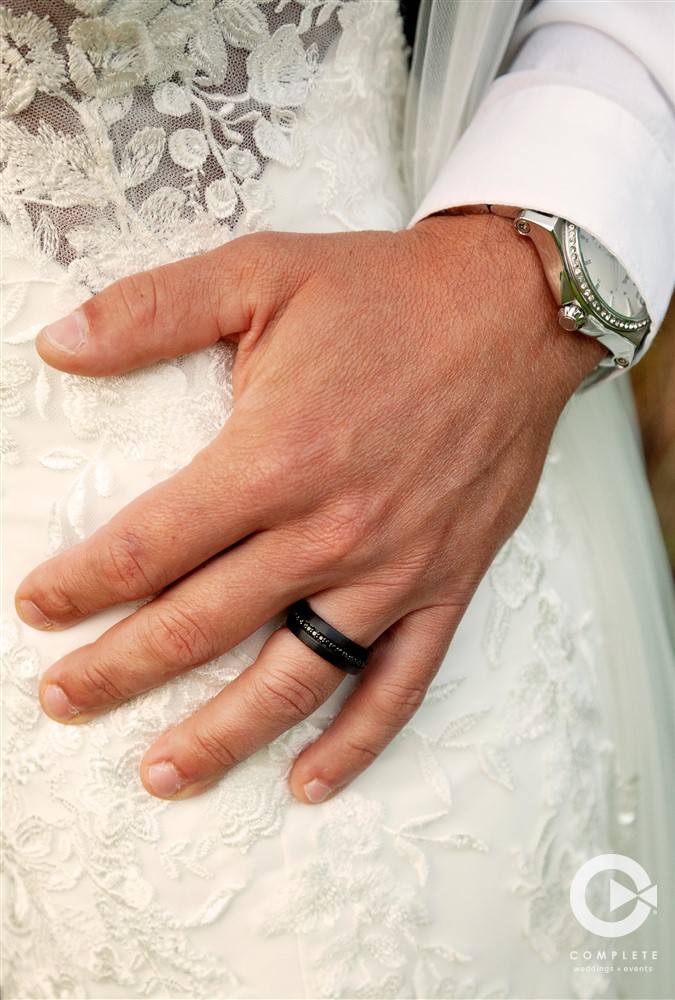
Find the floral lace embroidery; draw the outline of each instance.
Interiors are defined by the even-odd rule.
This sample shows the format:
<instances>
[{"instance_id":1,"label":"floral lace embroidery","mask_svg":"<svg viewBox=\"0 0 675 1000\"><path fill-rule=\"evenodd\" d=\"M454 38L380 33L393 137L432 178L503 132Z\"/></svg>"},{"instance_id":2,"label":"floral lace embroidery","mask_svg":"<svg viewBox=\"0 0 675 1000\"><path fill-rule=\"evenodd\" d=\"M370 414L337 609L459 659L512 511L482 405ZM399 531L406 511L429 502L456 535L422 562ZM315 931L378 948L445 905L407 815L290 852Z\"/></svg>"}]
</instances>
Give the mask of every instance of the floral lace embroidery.
<instances>
[{"instance_id":1,"label":"floral lace embroidery","mask_svg":"<svg viewBox=\"0 0 675 1000\"><path fill-rule=\"evenodd\" d=\"M408 759L433 808L400 822L393 807L354 789L315 812L311 862L294 865L277 855L292 809L285 777L296 754L328 724L328 717L310 720L257 755L203 797L198 830L179 828L171 806L148 797L137 781L138 760L152 738L211 698L251 662L264 636L196 672L139 697L80 730L45 721L36 699L40 659L10 620L3 636L5 711L3 850L7 891L7 995L85 997L91 979L142 996L215 996L240 987L237 950L217 955L199 936L214 927L221 942L238 901L270 868L282 888L272 903L252 903L245 934L312 942L324 927L335 933L329 944L316 943L308 978L321 996L505 997L510 985L485 979L474 956L440 938L420 890L434 884L443 856L488 858L495 846L479 824L464 823L456 764L474 756L485 784L516 796L522 743L541 741L548 759L539 840L514 855L513 895L526 907L523 931L538 959L552 961L574 930L559 890L576 858L601 841L606 820L597 807L611 781L611 746L603 747L603 766L593 767L587 737L598 725L592 682L592 644L587 620L573 616L546 577L565 544L544 482L523 525L498 557L488 578L492 596L483 649L495 680L503 676L510 636L529 625L532 646L504 689L474 680L467 670L434 685L420 715L391 748ZM402 223L400 208L367 166L380 155L394 161L406 75L395 5L324 0L65 0L55 17L40 16L19 2L0 8L4 89L3 253L26 263L28 276L6 283L2 314L11 353L2 368L3 458L13 468L32 463L62 481L48 527L51 552L74 544L104 519L103 505L119 488L117 469L132 461L150 483L182 466L220 429L230 410L231 351L218 348L123 377L86 379L51 372L29 352L37 326L22 319L30 291L42 286L62 313L123 275L210 249L236 234L268 226L275 197L265 167L298 168L321 125L319 210L351 228L361 225L370 198L386 205L392 228ZM40 439L59 419L69 431L66 444ZM49 805L49 820L24 806L26 792ZM627 792L624 819L635 808Z\"/></svg>"},{"instance_id":2,"label":"floral lace embroidery","mask_svg":"<svg viewBox=\"0 0 675 1000\"><path fill-rule=\"evenodd\" d=\"M334 116L340 156L332 148L323 163L332 184L356 177L369 156L382 150L384 129L390 144L400 122L405 73L399 26L382 4L354 4L340 0L237 1L193 0L178 5L168 0L111 0L105 3L71 3L74 19L60 11L58 32L48 17L16 13L24 4L0 8L3 69L6 79L1 130L4 162L2 210L20 250L35 245L41 253L67 264L72 278L94 293L123 275L222 245L236 226L238 234L263 228L274 198L263 177L269 161L290 168L299 166L317 119ZM368 62L378 64L381 85L373 90L375 133L352 141L349 152L343 146L350 129L342 127L356 101L363 103L364 93L354 89L354 79L368 79ZM342 32L330 81L318 73L324 54ZM384 60L366 44L376 31L387 50L398 46L398 58ZM315 113L306 121L302 111L314 93ZM328 210L332 195L327 189L323 205ZM367 192L368 179L361 181L361 197ZM337 166L349 163L349 176ZM391 120L396 102L398 120Z\"/></svg>"},{"instance_id":3,"label":"floral lace embroidery","mask_svg":"<svg viewBox=\"0 0 675 1000\"><path fill-rule=\"evenodd\" d=\"M420 997L478 996L476 984L469 976L458 978L450 971L455 965L471 962L471 958L442 943L432 946L419 946L417 930L431 920L425 906L416 897L414 883L395 878L385 848L391 841L400 855L416 864L417 857L409 852L415 842L433 843L454 849L488 849L465 835L432 833L447 816L443 813L410 821L397 830L387 828L385 806L348 790L324 807L315 837L316 855L266 909L260 928L269 936L293 931L304 935L319 927L331 928L330 944L316 956L312 989L321 997L397 997L413 995ZM481 997L506 997L505 987L480 992Z\"/></svg>"}]
</instances>

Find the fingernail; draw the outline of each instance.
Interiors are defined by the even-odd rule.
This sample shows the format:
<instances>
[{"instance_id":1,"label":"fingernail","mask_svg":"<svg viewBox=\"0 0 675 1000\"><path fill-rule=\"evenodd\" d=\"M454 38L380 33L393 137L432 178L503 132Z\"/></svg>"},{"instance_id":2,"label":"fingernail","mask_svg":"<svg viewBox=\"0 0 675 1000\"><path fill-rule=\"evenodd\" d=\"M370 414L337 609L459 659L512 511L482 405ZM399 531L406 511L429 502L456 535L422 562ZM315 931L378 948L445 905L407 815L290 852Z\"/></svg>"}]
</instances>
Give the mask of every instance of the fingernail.
<instances>
[{"instance_id":1,"label":"fingernail","mask_svg":"<svg viewBox=\"0 0 675 1000\"><path fill-rule=\"evenodd\" d=\"M330 795L333 790L318 779L312 779L303 786L303 791L305 796L308 801L315 804L322 802Z\"/></svg>"},{"instance_id":2,"label":"fingernail","mask_svg":"<svg viewBox=\"0 0 675 1000\"><path fill-rule=\"evenodd\" d=\"M22 620L31 627L42 629L47 629L53 626L54 623L45 616L35 603L29 600L23 600L18 602L17 609Z\"/></svg>"},{"instance_id":3,"label":"fingernail","mask_svg":"<svg viewBox=\"0 0 675 1000\"><path fill-rule=\"evenodd\" d=\"M176 769L172 763L167 761L152 765L148 771L148 780L154 791L161 797L169 797L174 794L186 784L180 777Z\"/></svg>"},{"instance_id":4,"label":"fingernail","mask_svg":"<svg viewBox=\"0 0 675 1000\"><path fill-rule=\"evenodd\" d=\"M48 684L45 689L43 696L43 703L48 714L52 717L61 721L66 721L78 715L80 711L72 706L62 688L56 684Z\"/></svg>"},{"instance_id":5,"label":"fingernail","mask_svg":"<svg viewBox=\"0 0 675 1000\"><path fill-rule=\"evenodd\" d=\"M78 309L44 328L42 332L52 345L68 353L75 353L81 348L87 339L88 331L88 323L84 312Z\"/></svg>"}]
</instances>

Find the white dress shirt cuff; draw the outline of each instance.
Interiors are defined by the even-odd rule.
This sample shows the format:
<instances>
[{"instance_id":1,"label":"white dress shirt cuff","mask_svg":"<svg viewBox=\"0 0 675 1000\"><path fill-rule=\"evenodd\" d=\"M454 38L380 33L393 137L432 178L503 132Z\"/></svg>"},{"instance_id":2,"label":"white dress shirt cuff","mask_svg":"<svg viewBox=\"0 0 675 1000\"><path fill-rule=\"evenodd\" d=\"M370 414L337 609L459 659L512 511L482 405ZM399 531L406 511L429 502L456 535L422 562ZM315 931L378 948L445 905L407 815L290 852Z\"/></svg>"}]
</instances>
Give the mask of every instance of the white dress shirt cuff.
<instances>
[{"instance_id":1,"label":"white dress shirt cuff","mask_svg":"<svg viewBox=\"0 0 675 1000\"><path fill-rule=\"evenodd\" d=\"M615 255L639 287L652 320L651 339L661 323L669 302L675 277L675 200L673 168L666 145L630 110L601 93L584 86L573 86L567 74L516 69L494 81L489 93L412 218L411 225L426 216L448 208L481 203L511 205L564 217L589 231Z\"/></svg>"}]
</instances>

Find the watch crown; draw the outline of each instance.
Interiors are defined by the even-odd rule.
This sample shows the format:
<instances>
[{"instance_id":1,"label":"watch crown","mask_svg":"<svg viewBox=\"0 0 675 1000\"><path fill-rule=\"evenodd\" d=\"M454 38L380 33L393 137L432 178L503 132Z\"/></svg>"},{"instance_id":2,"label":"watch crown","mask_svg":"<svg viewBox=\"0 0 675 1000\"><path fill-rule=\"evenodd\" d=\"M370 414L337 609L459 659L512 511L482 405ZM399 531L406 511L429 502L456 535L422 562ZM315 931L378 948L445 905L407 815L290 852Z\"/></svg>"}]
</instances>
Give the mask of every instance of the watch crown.
<instances>
[{"instance_id":1,"label":"watch crown","mask_svg":"<svg viewBox=\"0 0 675 1000\"><path fill-rule=\"evenodd\" d=\"M566 330L571 331L577 330L586 322L586 315L579 305L571 302L560 307L558 311L558 320L561 327Z\"/></svg>"}]
</instances>

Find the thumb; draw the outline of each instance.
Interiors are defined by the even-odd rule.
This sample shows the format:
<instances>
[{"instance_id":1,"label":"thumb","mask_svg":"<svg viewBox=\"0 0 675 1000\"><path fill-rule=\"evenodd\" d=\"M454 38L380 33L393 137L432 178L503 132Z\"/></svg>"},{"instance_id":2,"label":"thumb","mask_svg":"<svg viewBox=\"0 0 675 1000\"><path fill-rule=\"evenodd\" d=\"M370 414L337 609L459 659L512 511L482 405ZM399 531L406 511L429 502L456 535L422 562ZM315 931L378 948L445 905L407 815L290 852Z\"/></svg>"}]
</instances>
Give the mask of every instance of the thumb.
<instances>
[{"instance_id":1,"label":"thumb","mask_svg":"<svg viewBox=\"0 0 675 1000\"><path fill-rule=\"evenodd\" d=\"M42 329L36 338L36 349L45 362L60 370L92 376L117 374L165 359L182 355L213 344L222 338L237 338L259 324L262 328L276 308L276 301L270 301L278 294L280 285L275 264L277 255L260 248L266 241L253 236L245 236L205 253L122 278L88 300L74 312ZM275 280L259 280L268 268L274 268ZM266 302L257 301L263 294Z\"/></svg>"}]
</instances>

